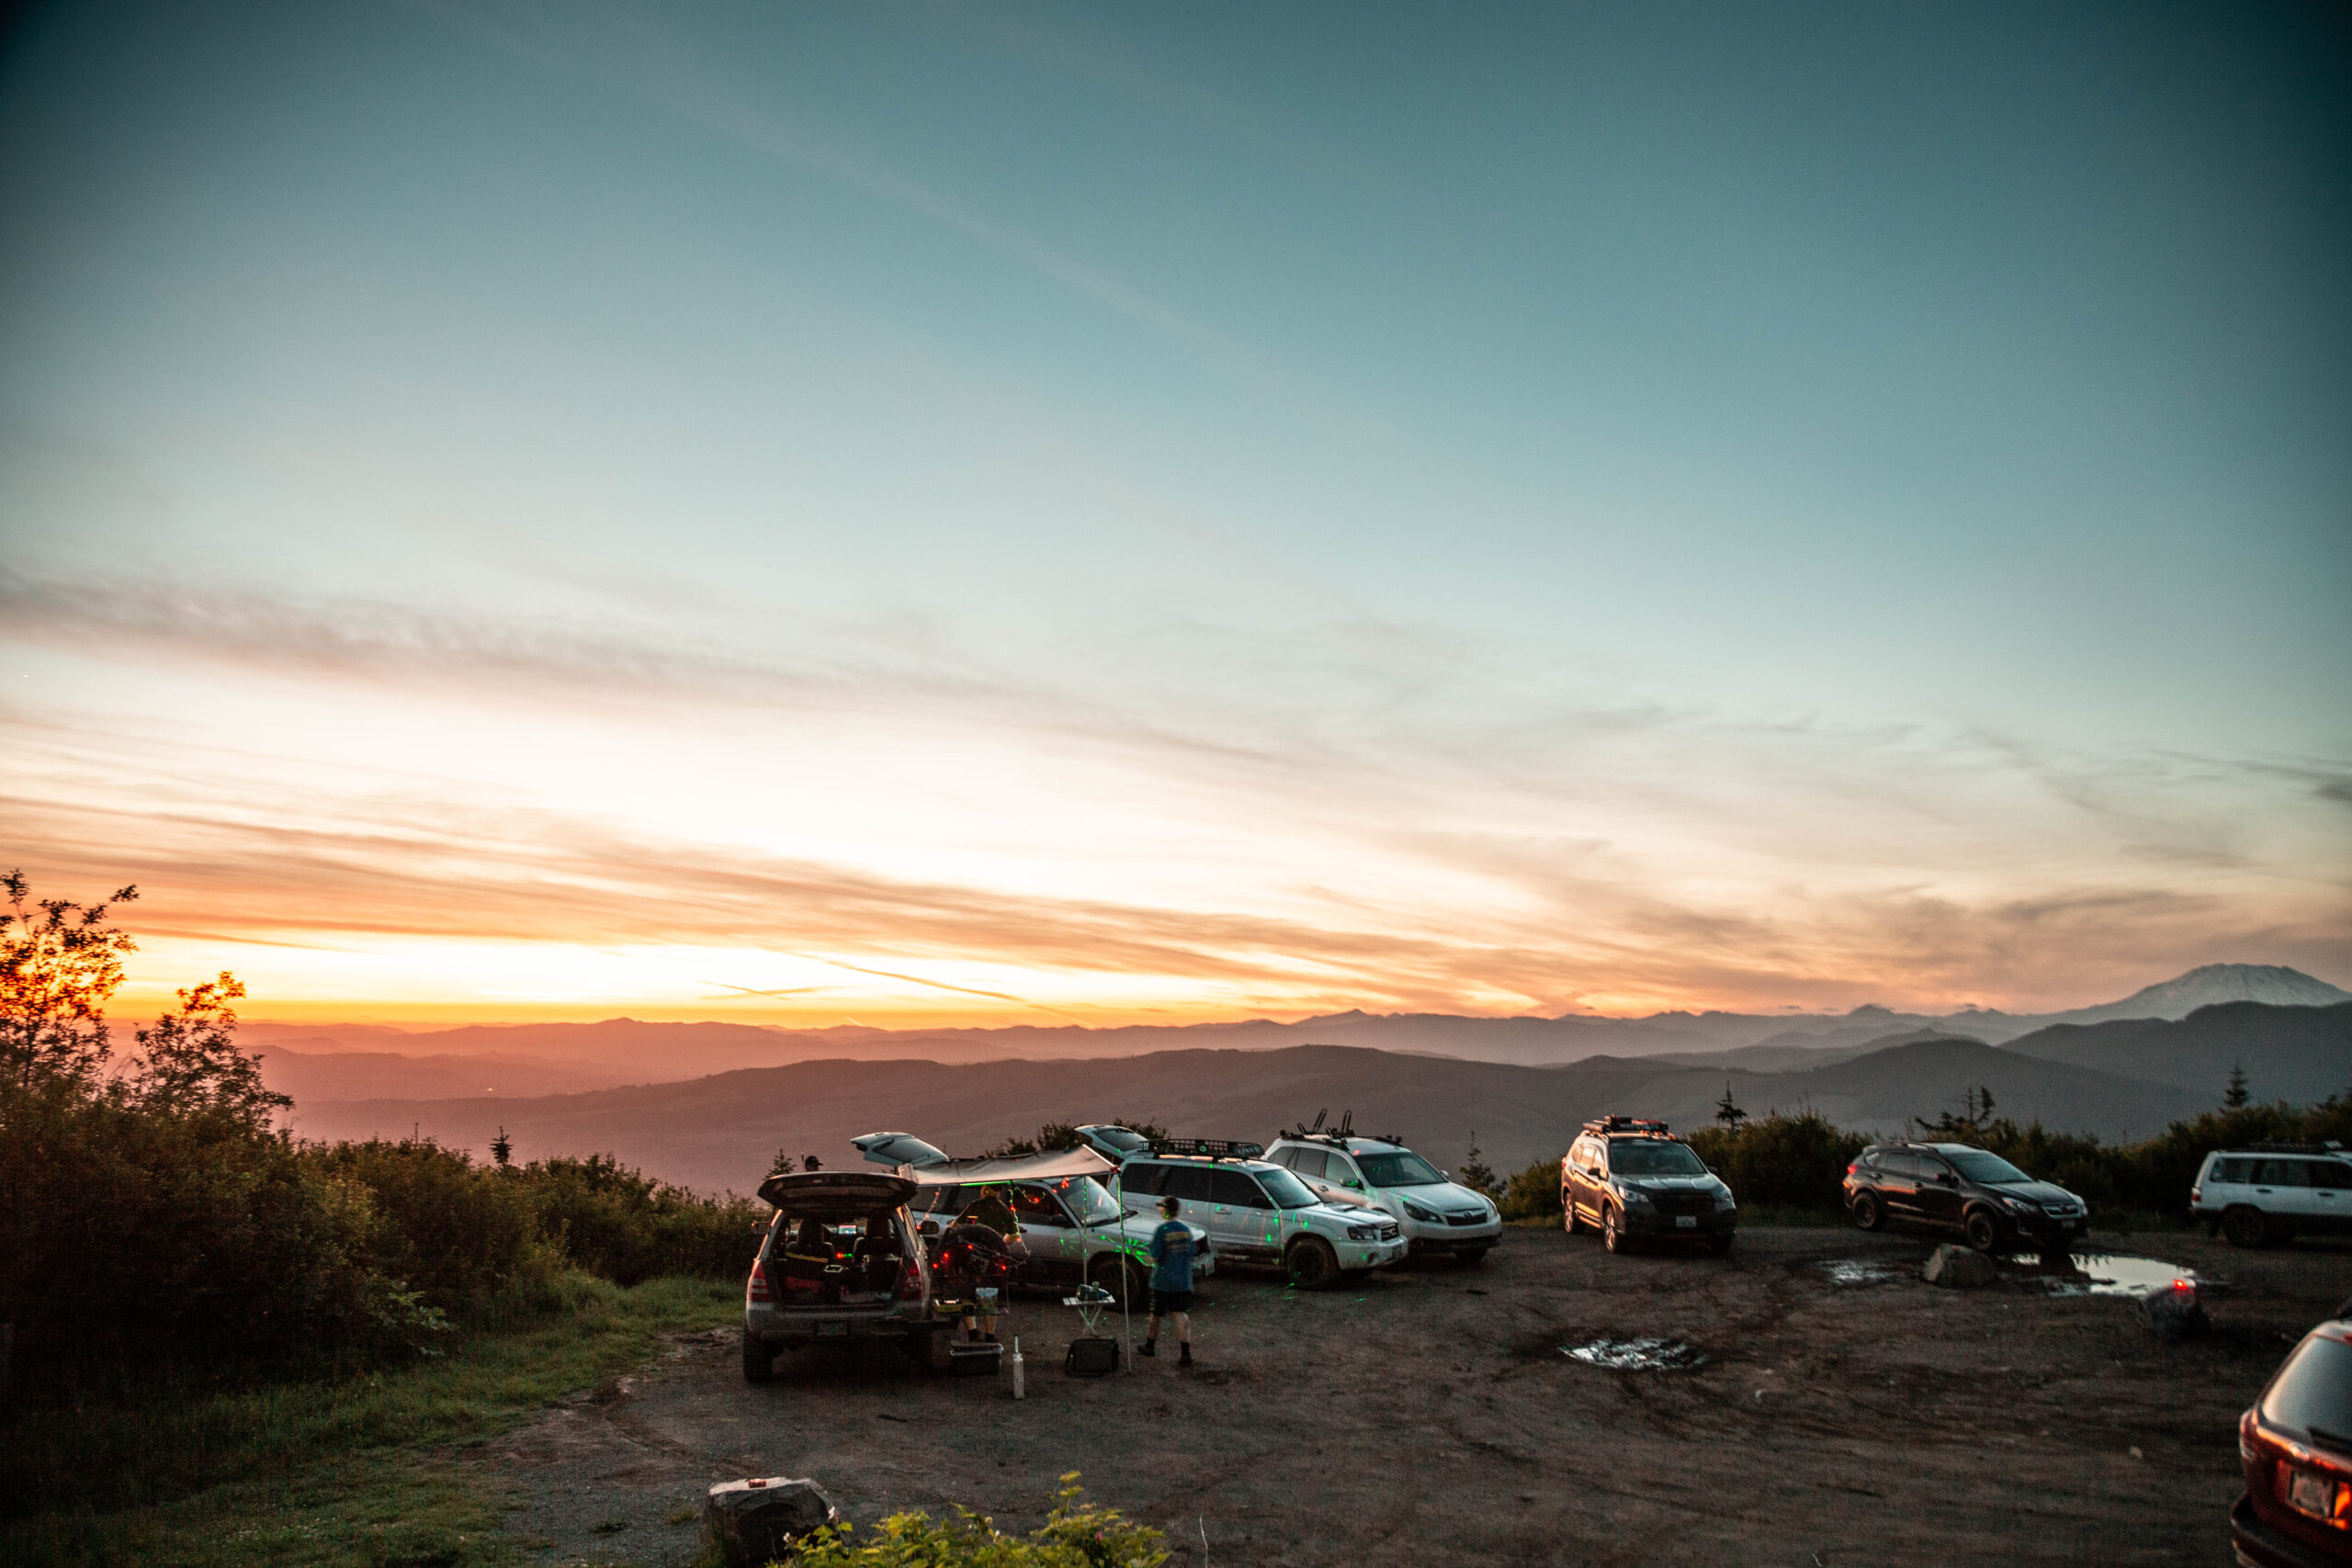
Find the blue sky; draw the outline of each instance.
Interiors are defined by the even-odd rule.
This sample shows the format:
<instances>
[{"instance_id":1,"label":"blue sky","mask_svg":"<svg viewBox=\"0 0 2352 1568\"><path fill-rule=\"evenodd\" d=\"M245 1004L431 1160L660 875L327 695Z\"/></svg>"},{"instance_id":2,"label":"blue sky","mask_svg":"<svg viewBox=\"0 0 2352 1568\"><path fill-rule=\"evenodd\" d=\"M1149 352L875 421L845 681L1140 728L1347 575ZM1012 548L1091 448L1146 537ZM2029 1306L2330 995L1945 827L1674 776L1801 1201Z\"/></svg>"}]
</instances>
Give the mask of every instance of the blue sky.
<instances>
[{"instance_id":1,"label":"blue sky","mask_svg":"<svg viewBox=\"0 0 2352 1568\"><path fill-rule=\"evenodd\" d=\"M2352 137L2343 29L2323 12L1802 8L368 7L78 6L36 10L0 73L0 502L17 859L76 886L140 877L154 900L156 968L237 966L267 1008L700 1011L724 982L807 990L804 1016L909 1017L980 988L1102 1017L1386 1006L1520 1009L2093 1001L2204 960L2279 962L2352 977ZM877 988L840 963L928 976Z\"/></svg>"}]
</instances>

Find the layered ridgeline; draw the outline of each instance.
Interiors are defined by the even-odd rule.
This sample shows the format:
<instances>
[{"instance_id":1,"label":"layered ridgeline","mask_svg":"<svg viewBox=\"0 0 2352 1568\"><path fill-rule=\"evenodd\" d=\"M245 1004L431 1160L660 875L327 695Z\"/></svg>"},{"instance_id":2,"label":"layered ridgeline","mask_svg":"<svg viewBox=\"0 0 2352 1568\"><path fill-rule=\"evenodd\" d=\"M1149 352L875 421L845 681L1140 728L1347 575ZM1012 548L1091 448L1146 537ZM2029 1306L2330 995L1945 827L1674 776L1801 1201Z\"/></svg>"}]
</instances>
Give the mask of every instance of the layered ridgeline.
<instances>
[{"instance_id":1,"label":"layered ridgeline","mask_svg":"<svg viewBox=\"0 0 2352 1568\"><path fill-rule=\"evenodd\" d=\"M801 1032L728 1022L656 1023L618 1018L595 1023L481 1026L425 1032L349 1026L243 1025L244 1043L266 1052L263 1069L274 1087L302 1100L530 1096L695 1077L729 1070L842 1057L969 1063L1006 1059L1095 1059L1191 1049L1274 1050L1302 1044L1346 1044L1487 1062L1556 1066L1602 1055L1772 1073L1817 1067L1894 1043L1958 1037L2000 1045L2058 1025L2091 1025L2120 1020L2179 1021L2202 1007L2238 1002L2310 1008L2352 1001L2352 992L2278 965L2211 964L2112 1002L2046 1016L1976 1010L1932 1018L1869 1005L1843 1014L1777 1015L1671 1011L1635 1019L1342 1013L1287 1023L1263 1020L1193 1026L1054 1027L891 1031L852 1026Z\"/></svg>"},{"instance_id":2,"label":"layered ridgeline","mask_svg":"<svg viewBox=\"0 0 2352 1568\"><path fill-rule=\"evenodd\" d=\"M1340 1045L1166 1051L1080 1061L1012 1059L979 1063L828 1059L562 1096L313 1102L296 1107L294 1126L309 1137L362 1137L425 1132L457 1146L483 1151L503 1127L521 1157L596 1149L699 1190L750 1190L779 1151L854 1164L850 1137L875 1130L909 1130L955 1152L976 1151L1049 1120L1081 1122L1139 1113L1185 1134L1260 1140L1317 1111L1351 1109L1359 1130L1398 1134L1443 1166L1459 1163L1476 1140L1488 1164L1506 1170L1557 1156L1583 1119L1616 1111L1660 1117L1685 1128L1708 1122L1726 1091L1750 1115L1810 1108L1846 1128L1892 1133L1990 1094L1999 1115L2112 1140L2145 1138L2219 1103L2236 1065L2255 1098L2312 1101L2352 1085L2352 1003L2315 1009L2235 1003L2131 1029L2058 1025L2001 1046L1945 1036L1823 1054L1834 1058L1780 1071L1600 1055L1557 1067L1464 1060Z\"/></svg>"}]
</instances>

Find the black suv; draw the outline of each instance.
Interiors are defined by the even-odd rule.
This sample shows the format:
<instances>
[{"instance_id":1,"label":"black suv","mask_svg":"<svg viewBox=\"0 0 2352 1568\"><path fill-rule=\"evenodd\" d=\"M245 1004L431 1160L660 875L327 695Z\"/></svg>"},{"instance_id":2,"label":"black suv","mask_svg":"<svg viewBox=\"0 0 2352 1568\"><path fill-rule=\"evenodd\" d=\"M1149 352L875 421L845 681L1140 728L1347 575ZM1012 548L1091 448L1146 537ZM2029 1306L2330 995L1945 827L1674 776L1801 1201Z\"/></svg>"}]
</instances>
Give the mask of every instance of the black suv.
<instances>
[{"instance_id":1,"label":"black suv","mask_svg":"<svg viewBox=\"0 0 2352 1568\"><path fill-rule=\"evenodd\" d=\"M1736 1232L1737 1208L1731 1192L1689 1145L1669 1135L1666 1122L1611 1116L1588 1122L1562 1162L1562 1196L1565 1227L1571 1235L1588 1227L1599 1230L1609 1252L1622 1252L1635 1238L1697 1242L1717 1255L1730 1250Z\"/></svg>"},{"instance_id":2,"label":"black suv","mask_svg":"<svg viewBox=\"0 0 2352 1568\"><path fill-rule=\"evenodd\" d=\"M1961 1235L1972 1248L1989 1254L2025 1250L2066 1252L2087 1233L2087 1208L2082 1200L2056 1185L2037 1180L1997 1156L1968 1145L1900 1142L1868 1146L1849 1168L1841 1187L1849 1211L1858 1227L1872 1232L1894 1221Z\"/></svg>"}]
</instances>

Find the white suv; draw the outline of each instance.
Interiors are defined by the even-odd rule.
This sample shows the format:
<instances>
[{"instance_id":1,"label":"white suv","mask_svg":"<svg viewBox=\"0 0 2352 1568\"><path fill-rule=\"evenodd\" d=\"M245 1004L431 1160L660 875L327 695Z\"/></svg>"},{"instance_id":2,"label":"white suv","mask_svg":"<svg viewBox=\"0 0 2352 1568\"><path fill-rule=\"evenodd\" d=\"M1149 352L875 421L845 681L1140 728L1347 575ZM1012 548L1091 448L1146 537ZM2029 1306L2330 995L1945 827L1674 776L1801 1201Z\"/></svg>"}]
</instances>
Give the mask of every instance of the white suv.
<instances>
[{"instance_id":1,"label":"white suv","mask_svg":"<svg viewBox=\"0 0 2352 1568\"><path fill-rule=\"evenodd\" d=\"M1117 1173L1125 1200L1148 1204L1155 1198L1176 1197L1183 1221L1207 1230L1216 1254L1227 1264L1255 1263L1282 1268L1302 1286L1325 1289L1343 1277L1402 1260L1408 1249L1396 1221L1376 1210L1330 1205L1283 1167L1257 1159L1155 1154L1130 1158Z\"/></svg>"},{"instance_id":2,"label":"white suv","mask_svg":"<svg viewBox=\"0 0 2352 1568\"><path fill-rule=\"evenodd\" d=\"M2337 1145L2257 1145L2245 1151L2218 1151L2208 1156L2191 1190L2191 1213L2219 1229L2234 1247L2256 1247L2284 1240L2295 1233L2338 1234L2352 1232L2352 1161Z\"/></svg>"},{"instance_id":3,"label":"white suv","mask_svg":"<svg viewBox=\"0 0 2352 1568\"><path fill-rule=\"evenodd\" d=\"M1265 1156L1307 1179L1376 1206L1396 1220L1413 1255L1450 1255L1466 1266L1476 1264L1495 1246L1502 1230L1498 1209L1482 1194L1453 1182L1415 1153L1394 1141L1358 1136L1308 1135L1279 1137Z\"/></svg>"}]
</instances>

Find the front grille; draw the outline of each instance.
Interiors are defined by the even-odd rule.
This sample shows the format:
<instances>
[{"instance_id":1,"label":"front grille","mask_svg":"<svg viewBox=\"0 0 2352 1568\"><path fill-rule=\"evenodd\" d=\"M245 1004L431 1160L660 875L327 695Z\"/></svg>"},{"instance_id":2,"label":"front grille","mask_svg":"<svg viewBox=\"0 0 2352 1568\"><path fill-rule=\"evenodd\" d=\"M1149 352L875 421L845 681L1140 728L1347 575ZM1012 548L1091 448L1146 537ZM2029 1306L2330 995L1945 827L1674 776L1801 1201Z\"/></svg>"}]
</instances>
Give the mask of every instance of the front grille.
<instances>
[{"instance_id":1,"label":"front grille","mask_svg":"<svg viewBox=\"0 0 2352 1568\"><path fill-rule=\"evenodd\" d=\"M1669 1215L1694 1215L1711 1213L1713 1207L1713 1194L1704 1191L1668 1191L1653 1194L1653 1202L1660 1213Z\"/></svg>"},{"instance_id":2,"label":"front grille","mask_svg":"<svg viewBox=\"0 0 2352 1568\"><path fill-rule=\"evenodd\" d=\"M1455 1226L1467 1226L1484 1224L1486 1217L1482 1210L1448 1213L1444 1217L1447 1224Z\"/></svg>"}]
</instances>

